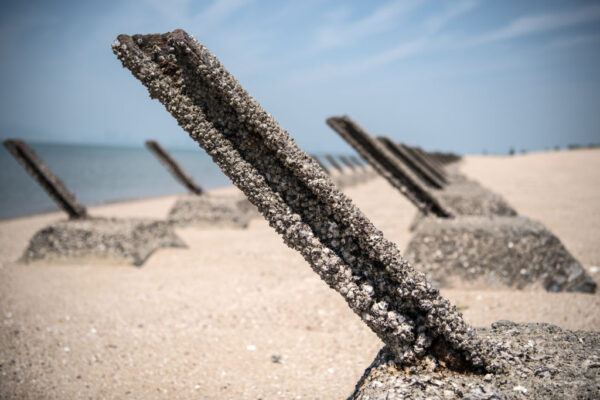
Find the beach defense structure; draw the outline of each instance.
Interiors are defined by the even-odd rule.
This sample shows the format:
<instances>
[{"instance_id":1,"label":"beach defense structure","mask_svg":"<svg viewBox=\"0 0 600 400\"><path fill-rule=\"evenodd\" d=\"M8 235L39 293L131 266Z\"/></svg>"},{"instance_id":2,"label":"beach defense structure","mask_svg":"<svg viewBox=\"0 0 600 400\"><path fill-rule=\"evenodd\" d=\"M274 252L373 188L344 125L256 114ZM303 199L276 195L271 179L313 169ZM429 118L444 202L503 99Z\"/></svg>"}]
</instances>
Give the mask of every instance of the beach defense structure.
<instances>
[{"instance_id":1,"label":"beach defense structure","mask_svg":"<svg viewBox=\"0 0 600 400\"><path fill-rule=\"evenodd\" d=\"M192 193L200 196L203 192L202 188L189 176L177 162L157 141L151 140L147 140L145 143L146 147L153 153L175 179L184 186Z\"/></svg>"},{"instance_id":2,"label":"beach defense structure","mask_svg":"<svg viewBox=\"0 0 600 400\"><path fill-rule=\"evenodd\" d=\"M121 61L148 89L151 97L161 101L182 127L200 144L235 185L242 190L289 246L298 251L326 283L344 297L349 306L389 347L399 364L416 364L427 356L441 361L449 368L474 371L497 368L490 356L493 348L477 336L451 304L402 258L398 248L386 239L343 193L338 190L314 159L300 149L270 114L266 113L205 47L181 29L164 34L144 35L119 35L113 46L113 51Z\"/></svg>"},{"instance_id":3,"label":"beach defense structure","mask_svg":"<svg viewBox=\"0 0 600 400\"><path fill-rule=\"evenodd\" d=\"M7 149L32 177L68 216L72 219L79 219L88 217L86 207L77 201L74 194L68 190L61 180L57 177L27 143L21 140L15 139L9 139L4 141L4 145Z\"/></svg>"},{"instance_id":4,"label":"beach defense structure","mask_svg":"<svg viewBox=\"0 0 600 400\"><path fill-rule=\"evenodd\" d=\"M418 153L425 162L425 163L429 168L433 168L437 173L444 177L446 176L444 166L440 163L427 152L420 147L414 146L412 149Z\"/></svg>"},{"instance_id":5,"label":"beach defense structure","mask_svg":"<svg viewBox=\"0 0 600 400\"><path fill-rule=\"evenodd\" d=\"M161 101L182 127L202 146L218 165L246 195L290 247L298 251L325 282L343 296L350 307L386 344L382 352L386 367L377 359L358 385L353 398L401 398L396 389L406 387L419 398L431 395L476 398L484 384L486 393L502 398L514 395L513 381L524 381L530 386L548 387L548 380L533 368L542 358L531 359L521 343L520 331L514 329L498 334L491 332L485 340L467 325L452 305L401 257L397 247L383 236L348 198L339 192L315 161L300 149L270 114L266 113L205 47L181 29L166 34L119 36L113 44L113 50L126 68L148 88L150 96ZM561 367L552 378L560 386L550 388L564 393L593 388L595 376L585 377L583 364L588 351L598 351L600 341L597 334L586 335L588 349L581 350L581 342L564 344L556 329L539 335L523 333L522 338L543 340L548 353L564 352L578 347L566 357L557 357ZM391 396L373 391L382 386ZM383 382L374 381L372 373L376 373ZM423 372L416 380L413 374Z\"/></svg>"},{"instance_id":6,"label":"beach defense structure","mask_svg":"<svg viewBox=\"0 0 600 400\"><path fill-rule=\"evenodd\" d=\"M444 166L450 164L454 163L460 160L461 158L462 157L454 153L448 152L439 152L435 151L437 152L427 152L427 153L432 159L437 161L440 164Z\"/></svg>"},{"instance_id":7,"label":"beach defense structure","mask_svg":"<svg viewBox=\"0 0 600 400\"><path fill-rule=\"evenodd\" d=\"M438 217L446 218L454 216L454 212L448 207L440 202L420 180L393 154L387 149L385 145L372 137L347 115L342 117L331 117L327 119L327 124L352 146L371 166L393 186L409 199L424 215L432 214Z\"/></svg>"},{"instance_id":8,"label":"beach defense structure","mask_svg":"<svg viewBox=\"0 0 600 400\"><path fill-rule=\"evenodd\" d=\"M178 237L167 222L141 218L125 219L89 217L85 207L76 201L75 197L32 149L24 141L13 139L5 140L4 144L29 173L69 216L70 220L55 222L35 233L21 259L26 262L42 260L47 261L95 257L124 260L140 267L157 249L165 247L186 247L185 243Z\"/></svg>"},{"instance_id":9,"label":"beach defense structure","mask_svg":"<svg viewBox=\"0 0 600 400\"><path fill-rule=\"evenodd\" d=\"M335 157L330 154L326 154L325 157L332 167L336 169L339 173L344 173L343 167L339 164Z\"/></svg>"},{"instance_id":10,"label":"beach defense structure","mask_svg":"<svg viewBox=\"0 0 600 400\"><path fill-rule=\"evenodd\" d=\"M425 273L430 281L437 287L469 286L476 287L499 287L506 286L518 289L539 286L550 292L574 292L595 293L596 284L581 265L571 254L556 236L540 223L521 216L497 216L492 218L484 217L462 216L454 219L425 218L419 225L407 246L404 255L416 268Z\"/></svg>"},{"instance_id":11,"label":"beach defense structure","mask_svg":"<svg viewBox=\"0 0 600 400\"><path fill-rule=\"evenodd\" d=\"M404 162L418 177L430 187L438 189L442 189L447 183L444 178L440 179L438 175L434 173L420 160L415 157L408 151L405 148L388 137L380 136L377 139L384 144L389 151Z\"/></svg>"},{"instance_id":12,"label":"beach defense structure","mask_svg":"<svg viewBox=\"0 0 600 400\"><path fill-rule=\"evenodd\" d=\"M381 142L370 135L357 123L346 115L342 117L332 117L327 119L327 124L351 145L374 169L413 203L420 212L415 220L414 227L418 225L423 216L431 215L442 218L451 218L463 215L493 216L498 215L505 216L516 215L514 209L500 196L484 188L477 183L463 177L454 180L451 185L447 185L441 190L431 188L404 163L402 159L397 157Z\"/></svg>"},{"instance_id":13,"label":"beach defense structure","mask_svg":"<svg viewBox=\"0 0 600 400\"><path fill-rule=\"evenodd\" d=\"M437 286L448 287L458 280L463 283L481 284L522 288L540 283L546 290L554 292L561 291L595 292L596 285L575 258L569 253L556 236L541 224L526 218L517 217L516 212L499 196L482 187L476 182L461 177L446 185L443 190L423 189L422 194L435 198L450 211L452 218L432 218L444 215L434 215L429 219L421 208L410 228L416 231L408 245L406 254L415 267L426 274ZM347 117L328 119L328 123L379 171L395 173L390 179L391 174L384 175L395 185L394 177L406 173L404 179L413 182L415 187L425 188L425 184L416 174L412 176L408 168L400 169L402 160L386 149L382 141L374 139L352 120ZM436 248L435 252L431 251L432 246ZM390 171L384 170L386 164Z\"/></svg>"},{"instance_id":14,"label":"beach defense structure","mask_svg":"<svg viewBox=\"0 0 600 400\"><path fill-rule=\"evenodd\" d=\"M356 171L356 166L345 156L341 155L338 157L341 162L348 167L354 172Z\"/></svg>"},{"instance_id":15,"label":"beach defense structure","mask_svg":"<svg viewBox=\"0 0 600 400\"><path fill-rule=\"evenodd\" d=\"M365 165L355 156L349 156L349 159L358 167L364 170L366 170L367 169Z\"/></svg>"},{"instance_id":16,"label":"beach defense structure","mask_svg":"<svg viewBox=\"0 0 600 400\"><path fill-rule=\"evenodd\" d=\"M179 196L169 212L167 219L170 223L183 227L189 226L204 227L217 227L217 226L246 228L250 222L256 215L251 204L244 198L224 195L210 195L204 191L164 148L157 141L149 140L144 144L158 159L178 182L182 184L192 194L185 196Z\"/></svg>"},{"instance_id":17,"label":"beach defense structure","mask_svg":"<svg viewBox=\"0 0 600 400\"><path fill-rule=\"evenodd\" d=\"M424 152L417 147L407 145L402 143L397 144L415 159L422 166L431 174L441 181L444 185L448 184L448 180L445 172L444 167L437 163L429 161Z\"/></svg>"},{"instance_id":18,"label":"beach defense structure","mask_svg":"<svg viewBox=\"0 0 600 400\"><path fill-rule=\"evenodd\" d=\"M329 175L331 174L329 170L321 161L318 156L314 155L311 155L311 156L317 163L322 169L325 173Z\"/></svg>"}]
</instances>

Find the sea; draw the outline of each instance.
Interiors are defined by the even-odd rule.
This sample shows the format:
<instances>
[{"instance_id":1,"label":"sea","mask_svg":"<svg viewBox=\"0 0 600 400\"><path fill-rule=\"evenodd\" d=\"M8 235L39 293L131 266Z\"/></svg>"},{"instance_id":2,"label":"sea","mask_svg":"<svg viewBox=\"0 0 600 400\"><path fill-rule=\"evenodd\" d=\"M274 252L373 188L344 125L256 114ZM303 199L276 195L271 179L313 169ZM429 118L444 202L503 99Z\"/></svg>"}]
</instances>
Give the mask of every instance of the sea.
<instances>
[{"instance_id":1,"label":"sea","mask_svg":"<svg viewBox=\"0 0 600 400\"><path fill-rule=\"evenodd\" d=\"M118 201L185 193L186 189L174 179L150 151L143 147L118 147L93 145L34 143L27 142L83 205L87 206ZM3 146L0 150L0 220L59 210L53 201L37 183L27 173L11 154ZM211 189L230 185L231 181L220 170L202 149L171 149L166 147L169 152L203 189Z\"/></svg>"}]
</instances>

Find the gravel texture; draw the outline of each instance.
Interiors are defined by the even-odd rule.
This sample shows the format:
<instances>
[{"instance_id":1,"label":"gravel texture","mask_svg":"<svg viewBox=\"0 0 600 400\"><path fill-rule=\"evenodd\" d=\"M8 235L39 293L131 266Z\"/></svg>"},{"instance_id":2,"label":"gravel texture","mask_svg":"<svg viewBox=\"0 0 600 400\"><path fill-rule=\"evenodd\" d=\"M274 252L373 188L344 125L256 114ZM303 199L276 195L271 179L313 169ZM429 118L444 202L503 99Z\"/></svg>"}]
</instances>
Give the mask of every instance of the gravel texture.
<instances>
[{"instance_id":1,"label":"gravel texture","mask_svg":"<svg viewBox=\"0 0 600 400\"><path fill-rule=\"evenodd\" d=\"M405 256L418 269L424 272L435 285L441 287L452 287L453 282L459 281L463 284L470 282L478 284L497 286L504 285L520 289L533 285L539 285L551 292L567 291L594 292L597 285L586 273L579 262L574 258L555 235L538 222L522 217L461 217L453 219L428 218L423 219L406 249Z\"/></svg>"},{"instance_id":2,"label":"gravel texture","mask_svg":"<svg viewBox=\"0 0 600 400\"><path fill-rule=\"evenodd\" d=\"M76 259L93 257L106 258L118 258L140 267L158 248L175 247L186 247L185 243L176 235L170 224L166 222L147 219L87 218L75 220L61 221L52 224L38 231L32 238L22 257L23 262Z\"/></svg>"},{"instance_id":3,"label":"gravel texture","mask_svg":"<svg viewBox=\"0 0 600 400\"><path fill-rule=\"evenodd\" d=\"M179 197L169 212L168 221L179 226L217 226L246 228L252 218L260 217L255 208L244 198L203 194L204 195L191 195Z\"/></svg>"},{"instance_id":4,"label":"gravel texture","mask_svg":"<svg viewBox=\"0 0 600 400\"><path fill-rule=\"evenodd\" d=\"M206 151L214 161L259 210L288 246L298 251L323 280L342 295L350 307L391 349L398 363L408 364L415 363L429 355L445 360L451 368L492 368L486 361L491 351L487 343L479 338L450 303L402 258L396 245L384 239L382 233L341 193L313 159L300 149L270 114L266 113L205 47L181 29L161 35L120 35L113 44L113 50L126 68L148 88L150 96L161 101L178 122Z\"/></svg>"},{"instance_id":5,"label":"gravel texture","mask_svg":"<svg viewBox=\"0 0 600 400\"><path fill-rule=\"evenodd\" d=\"M600 399L600 332L569 331L550 324L518 324L507 321L498 321L489 329L481 329L478 333L490 341L496 343L499 349L494 361L502 365L494 374L458 374L443 368L433 360L429 360L418 366L404 368L396 366L387 348L382 349L357 385L355 392L350 398L354 400L397 399L454 399L459 398L475 400L518 399Z\"/></svg>"}]
</instances>

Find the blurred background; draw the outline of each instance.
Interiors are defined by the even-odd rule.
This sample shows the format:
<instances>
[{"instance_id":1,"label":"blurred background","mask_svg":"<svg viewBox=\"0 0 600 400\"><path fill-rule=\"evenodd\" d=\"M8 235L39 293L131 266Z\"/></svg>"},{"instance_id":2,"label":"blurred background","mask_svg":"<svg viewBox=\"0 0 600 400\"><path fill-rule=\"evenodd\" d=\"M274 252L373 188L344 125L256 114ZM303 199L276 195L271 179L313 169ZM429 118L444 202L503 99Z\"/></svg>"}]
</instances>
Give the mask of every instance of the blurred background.
<instances>
[{"instance_id":1,"label":"blurred background","mask_svg":"<svg viewBox=\"0 0 600 400\"><path fill-rule=\"evenodd\" d=\"M180 27L197 37L308 152L352 153L351 149L323 122L330 115L349 114L373 135L386 134L396 140L434 150L450 151L461 154L480 153L507 155L511 152L538 151L600 143L600 1L490 1L478 0L326 1L281 1L249 0L171 1L39 1L2 3L0 15L1 76L0 136L26 139L84 204L175 193L184 191L143 147L144 139L158 139L205 188L227 185L226 179L157 101L151 101L144 87L121 66L109 47L118 34L164 32ZM5 150L0 150L0 219L54 209L53 204Z\"/></svg>"}]
</instances>

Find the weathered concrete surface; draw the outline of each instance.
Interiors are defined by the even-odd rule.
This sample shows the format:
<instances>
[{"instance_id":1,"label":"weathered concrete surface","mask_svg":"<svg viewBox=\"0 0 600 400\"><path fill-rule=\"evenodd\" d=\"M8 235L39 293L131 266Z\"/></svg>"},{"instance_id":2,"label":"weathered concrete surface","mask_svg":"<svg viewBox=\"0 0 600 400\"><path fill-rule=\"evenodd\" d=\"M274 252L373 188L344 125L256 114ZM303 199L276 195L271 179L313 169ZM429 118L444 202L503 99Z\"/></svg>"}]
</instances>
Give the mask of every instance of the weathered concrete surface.
<instances>
[{"instance_id":1,"label":"weathered concrete surface","mask_svg":"<svg viewBox=\"0 0 600 400\"><path fill-rule=\"evenodd\" d=\"M399 146L401 147L420 163L431 173L437 177L445 183L447 183L446 175L443 166L427 157L427 156L423 150L417 147L410 146L400 143Z\"/></svg>"},{"instance_id":2,"label":"weathered concrete surface","mask_svg":"<svg viewBox=\"0 0 600 400\"><path fill-rule=\"evenodd\" d=\"M441 219L428 217L421 221L404 254L406 258L412 262L415 267L426 274L433 284L439 287L450 287L456 282L488 286L508 286L521 289L531 286L541 286L549 291L556 292L562 291L595 292L596 284L586 273L579 262L570 254L557 237L541 224L523 217L462 217L454 219Z\"/></svg>"},{"instance_id":3,"label":"weathered concrete surface","mask_svg":"<svg viewBox=\"0 0 600 400\"><path fill-rule=\"evenodd\" d=\"M397 247L386 239L346 196L339 192L316 162L298 147L272 116L265 112L205 47L181 30L161 35L120 35L113 45L113 50L122 62L149 90L151 97L159 99L178 122L207 152L236 186L240 188L290 247L298 251L326 283L342 295L350 307L389 347L400 364L416 364L429 355L445 362L449 368L460 370L491 370L494 366L487 362L494 349L474 333L451 304L402 258Z\"/></svg>"},{"instance_id":4,"label":"weathered concrete surface","mask_svg":"<svg viewBox=\"0 0 600 400\"><path fill-rule=\"evenodd\" d=\"M203 194L203 190L183 169L176 161L158 142L151 140L147 140L145 143L146 147L151 151L175 179L192 193L199 195Z\"/></svg>"},{"instance_id":5,"label":"weathered concrete surface","mask_svg":"<svg viewBox=\"0 0 600 400\"><path fill-rule=\"evenodd\" d=\"M321 161L318 156L314 155L311 155L313 158L326 174L330 175L331 174L329 170Z\"/></svg>"},{"instance_id":6,"label":"weathered concrete surface","mask_svg":"<svg viewBox=\"0 0 600 400\"><path fill-rule=\"evenodd\" d=\"M453 217L453 212L436 198L428 187L414 174L393 154L387 149L385 145L369 135L362 127L348 116L331 117L326 120L327 124L346 141L383 177L393 186L409 199L424 215L432 214L442 218Z\"/></svg>"},{"instance_id":7,"label":"weathered concrete surface","mask_svg":"<svg viewBox=\"0 0 600 400\"><path fill-rule=\"evenodd\" d=\"M405 164L424 182L429 186L438 189L442 189L447 183L444 177L440 177L434 173L420 160L415 157L403 146L393 141L390 137L380 136L377 139L386 146L387 149Z\"/></svg>"},{"instance_id":8,"label":"weathered concrete surface","mask_svg":"<svg viewBox=\"0 0 600 400\"><path fill-rule=\"evenodd\" d=\"M457 374L441 367L432 360L411 368L396 367L387 348L382 349L357 385L354 393L349 398L353 400L398 399L455 399L459 398L475 400L512 399L573 399L588 400L600 398L600 333L594 332L564 330L551 324L517 324L507 321L498 321L489 329L478 330L478 334L497 344L499 350L494 357L494 362L502 366L493 374Z\"/></svg>"},{"instance_id":9,"label":"weathered concrete surface","mask_svg":"<svg viewBox=\"0 0 600 400\"><path fill-rule=\"evenodd\" d=\"M230 196L220 196L204 194L200 196L194 195L182 196L177 198L176 202L171 209L167 218L168 221L179 226L217 226L246 228L253 218L259 217L255 207L244 198L238 198Z\"/></svg>"},{"instance_id":10,"label":"weathered concrete surface","mask_svg":"<svg viewBox=\"0 0 600 400\"><path fill-rule=\"evenodd\" d=\"M60 221L43 228L34 235L22 257L22 261L29 262L40 260L49 261L61 261L85 258L110 258L132 263L137 266L141 266L157 249L169 247L186 247L185 243L176 235L171 225L165 221L143 219L90 218L76 220Z\"/></svg>"},{"instance_id":11,"label":"weathered concrete surface","mask_svg":"<svg viewBox=\"0 0 600 400\"><path fill-rule=\"evenodd\" d=\"M74 194L68 190L61 180L56 176L31 147L27 145L24 141L14 139L4 140L4 145L30 175L57 204L60 208L68 214L71 219L87 218L87 211L85 207L77 201Z\"/></svg>"}]
</instances>

